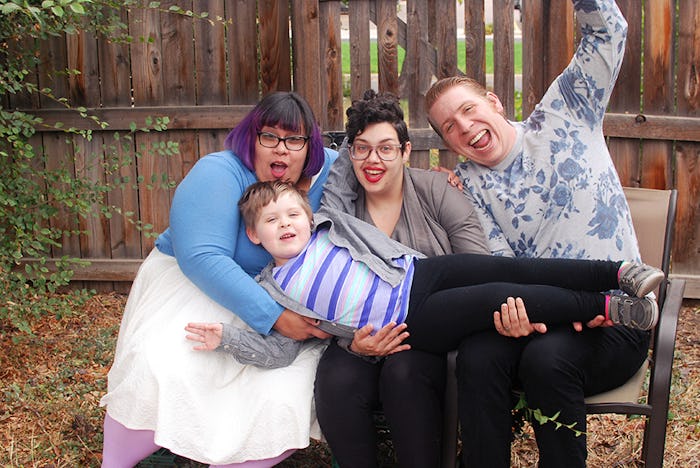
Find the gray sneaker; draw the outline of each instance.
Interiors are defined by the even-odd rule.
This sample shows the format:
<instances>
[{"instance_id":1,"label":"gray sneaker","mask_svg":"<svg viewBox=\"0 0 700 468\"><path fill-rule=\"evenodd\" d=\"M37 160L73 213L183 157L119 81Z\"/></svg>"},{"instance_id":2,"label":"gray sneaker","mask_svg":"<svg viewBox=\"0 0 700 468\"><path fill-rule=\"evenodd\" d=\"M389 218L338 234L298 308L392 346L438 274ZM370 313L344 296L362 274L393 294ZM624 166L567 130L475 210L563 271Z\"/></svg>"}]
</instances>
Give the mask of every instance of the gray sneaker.
<instances>
[{"instance_id":1,"label":"gray sneaker","mask_svg":"<svg viewBox=\"0 0 700 468\"><path fill-rule=\"evenodd\" d=\"M663 271L648 265L640 263L625 262L620 268L618 275L618 281L621 290L630 296L643 297L647 295L657 287L665 277Z\"/></svg>"},{"instance_id":2,"label":"gray sneaker","mask_svg":"<svg viewBox=\"0 0 700 468\"><path fill-rule=\"evenodd\" d=\"M609 316L613 323L623 325L634 329L645 330L649 330L655 326L658 320L659 313L657 304L655 300L648 297L639 298L613 294L610 296L609 311Z\"/></svg>"}]
</instances>

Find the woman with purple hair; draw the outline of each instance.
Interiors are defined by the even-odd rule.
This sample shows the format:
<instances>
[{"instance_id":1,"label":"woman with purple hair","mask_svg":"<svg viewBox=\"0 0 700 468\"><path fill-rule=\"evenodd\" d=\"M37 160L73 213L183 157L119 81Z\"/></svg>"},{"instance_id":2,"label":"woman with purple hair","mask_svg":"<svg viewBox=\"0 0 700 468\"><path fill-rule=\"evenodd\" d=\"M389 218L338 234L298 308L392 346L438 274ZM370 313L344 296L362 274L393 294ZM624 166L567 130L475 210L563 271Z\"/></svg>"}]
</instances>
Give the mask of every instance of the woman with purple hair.
<instances>
[{"instance_id":1,"label":"woman with purple hair","mask_svg":"<svg viewBox=\"0 0 700 468\"><path fill-rule=\"evenodd\" d=\"M103 467L132 467L162 446L179 455L215 466L271 467L321 434L312 407L314 375L324 344L312 339L290 367L268 370L245 365L233 365L224 356L204 356L193 351L181 334L182 326L191 321L227 322L268 335L273 329L296 340L327 337L312 321L278 305L253 278L272 258L263 248L250 242L238 210L233 209L247 187L257 181L286 180L307 191L314 210L319 206L323 184L337 152L324 148L320 132L309 105L294 92L278 92L265 96L227 136L226 150L201 157L179 185L172 200L169 228L157 238L156 246L143 263L132 286L120 328L113 366L108 375L108 392L99 403L107 409L104 426Z\"/></svg>"}]
</instances>

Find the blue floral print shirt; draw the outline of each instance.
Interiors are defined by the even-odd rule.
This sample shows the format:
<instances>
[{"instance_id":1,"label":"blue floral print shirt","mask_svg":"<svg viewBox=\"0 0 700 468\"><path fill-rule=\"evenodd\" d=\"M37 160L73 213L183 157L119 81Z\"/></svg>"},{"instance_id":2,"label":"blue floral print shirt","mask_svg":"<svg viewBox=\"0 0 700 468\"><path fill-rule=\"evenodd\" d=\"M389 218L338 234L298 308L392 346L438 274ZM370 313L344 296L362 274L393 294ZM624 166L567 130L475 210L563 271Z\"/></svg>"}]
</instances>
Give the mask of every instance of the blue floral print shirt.
<instances>
[{"instance_id":1,"label":"blue floral print shirt","mask_svg":"<svg viewBox=\"0 0 700 468\"><path fill-rule=\"evenodd\" d=\"M603 117L623 58L627 28L627 23L613 0L580 0L574 2L582 39L571 62L563 72L551 85L531 115L523 122L510 122L518 130L516 143L503 162L490 168L468 161L457 166L456 172L463 181L465 193L478 209L491 250L494 254L509 256L579 258L590 259L639 260L639 252L628 206L616 171L607 148L602 129Z\"/></svg>"}]
</instances>

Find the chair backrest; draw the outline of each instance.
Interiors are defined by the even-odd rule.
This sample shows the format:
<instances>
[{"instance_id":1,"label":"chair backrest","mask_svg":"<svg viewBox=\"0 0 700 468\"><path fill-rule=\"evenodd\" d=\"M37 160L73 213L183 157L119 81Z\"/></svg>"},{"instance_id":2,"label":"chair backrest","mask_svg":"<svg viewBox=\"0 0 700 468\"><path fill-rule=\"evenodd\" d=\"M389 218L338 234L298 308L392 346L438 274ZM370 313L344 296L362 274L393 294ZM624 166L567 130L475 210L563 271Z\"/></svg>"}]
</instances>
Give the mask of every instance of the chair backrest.
<instances>
[{"instance_id":1,"label":"chair backrest","mask_svg":"<svg viewBox=\"0 0 700 468\"><path fill-rule=\"evenodd\" d=\"M632 219L637 237L642 260L646 263L661 269L668 275L669 272L673 230L675 219L677 193L676 189L668 190L661 190L625 187L624 192L630 208ZM665 292L663 287L657 294L659 305L663 304Z\"/></svg>"}]
</instances>

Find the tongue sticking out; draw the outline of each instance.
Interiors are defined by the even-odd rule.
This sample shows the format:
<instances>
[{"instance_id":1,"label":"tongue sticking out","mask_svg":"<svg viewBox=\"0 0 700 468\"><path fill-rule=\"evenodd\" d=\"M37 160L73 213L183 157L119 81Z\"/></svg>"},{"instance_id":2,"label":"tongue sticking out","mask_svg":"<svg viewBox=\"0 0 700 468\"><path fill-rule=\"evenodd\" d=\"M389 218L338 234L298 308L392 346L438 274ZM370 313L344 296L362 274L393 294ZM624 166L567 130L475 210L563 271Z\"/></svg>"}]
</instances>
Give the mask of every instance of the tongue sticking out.
<instances>
[{"instance_id":1,"label":"tongue sticking out","mask_svg":"<svg viewBox=\"0 0 700 468\"><path fill-rule=\"evenodd\" d=\"M491 135L489 131L484 130L480 136L476 141L472 143L472 147L476 149L481 149L485 147L490 143L491 139Z\"/></svg>"},{"instance_id":2,"label":"tongue sticking out","mask_svg":"<svg viewBox=\"0 0 700 468\"><path fill-rule=\"evenodd\" d=\"M278 179L284 176L287 168L287 166L283 164L278 164L274 163L270 166L271 168L272 176Z\"/></svg>"}]
</instances>

